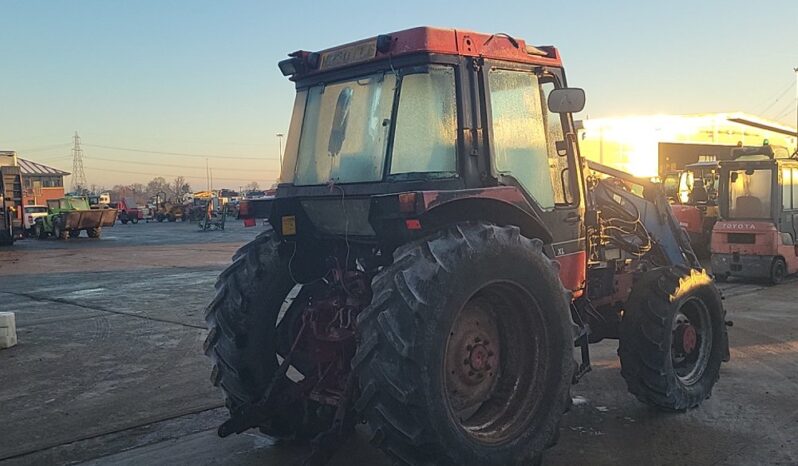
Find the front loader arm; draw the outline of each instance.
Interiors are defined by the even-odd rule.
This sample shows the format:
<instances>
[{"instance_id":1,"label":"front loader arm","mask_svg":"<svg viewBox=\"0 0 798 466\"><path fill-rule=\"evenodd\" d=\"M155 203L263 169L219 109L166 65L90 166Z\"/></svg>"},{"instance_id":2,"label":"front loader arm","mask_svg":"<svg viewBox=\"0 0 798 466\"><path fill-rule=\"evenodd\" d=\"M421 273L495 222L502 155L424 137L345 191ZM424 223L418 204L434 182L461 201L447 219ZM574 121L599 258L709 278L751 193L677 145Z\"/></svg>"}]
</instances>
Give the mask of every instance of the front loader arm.
<instances>
[{"instance_id":1,"label":"front loader arm","mask_svg":"<svg viewBox=\"0 0 798 466\"><path fill-rule=\"evenodd\" d=\"M672 212L666 196L659 184L588 160L588 169L603 175L595 183L590 191L589 204L606 218L611 212L620 210L627 213L630 218L637 218L645 229L654 246L657 246L668 263L663 265L696 268L701 267L686 235ZM637 189L632 189L629 185L634 185Z\"/></svg>"}]
</instances>

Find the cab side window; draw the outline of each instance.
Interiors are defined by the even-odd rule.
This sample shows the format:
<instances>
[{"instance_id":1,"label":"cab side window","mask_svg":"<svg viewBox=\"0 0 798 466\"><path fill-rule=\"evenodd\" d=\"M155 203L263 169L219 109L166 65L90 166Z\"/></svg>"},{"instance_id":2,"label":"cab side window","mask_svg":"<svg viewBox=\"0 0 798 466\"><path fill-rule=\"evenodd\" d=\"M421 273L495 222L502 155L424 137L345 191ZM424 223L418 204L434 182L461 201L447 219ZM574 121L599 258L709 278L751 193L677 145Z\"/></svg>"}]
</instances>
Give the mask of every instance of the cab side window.
<instances>
[{"instance_id":1,"label":"cab side window","mask_svg":"<svg viewBox=\"0 0 798 466\"><path fill-rule=\"evenodd\" d=\"M568 154L564 152L558 152L558 143L563 151L566 143L563 127L563 115L549 111L547 103L549 94L556 88L553 78L541 84L542 99L542 110L545 116L544 120L548 151L551 182L554 189L555 201L556 205L566 205L574 203L571 189Z\"/></svg>"},{"instance_id":2,"label":"cab side window","mask_svg":"<svg viewBox=\"0 0 798 466\"><path fill-rule=\"evenodd\" d=\"M542 209L546 210L554 208L558 197L552 181L547 134L546 116L543 112L542 94L538 77L529 71L517 71L490 69L488 78L493 136L492 140L493 168L498 175L511 175L534 198Z\"/></svg>"},{"instance_id":3,"label":"cab side window","mask_svg":"<svg viewBox=\"0 0 798 466\"><path fill-rule=\"evenodd\" d=\"M793 208L798 209L798 168L792 168L792 175L791 179L792 183L792 188Z\"/></svg>"},{"instance_id":4,"label":"cab side window","mask_svg":"<svg viewBox=\"0 0 798 466\"><path fill-rule=\"evenodd\" d=\"M782 193L783 209L787 210L791 210L797 206L793 202L794 191L795 187L795 181L792 175L793 169L786 167L782 169Z\"/></svg>"}]
</instances>

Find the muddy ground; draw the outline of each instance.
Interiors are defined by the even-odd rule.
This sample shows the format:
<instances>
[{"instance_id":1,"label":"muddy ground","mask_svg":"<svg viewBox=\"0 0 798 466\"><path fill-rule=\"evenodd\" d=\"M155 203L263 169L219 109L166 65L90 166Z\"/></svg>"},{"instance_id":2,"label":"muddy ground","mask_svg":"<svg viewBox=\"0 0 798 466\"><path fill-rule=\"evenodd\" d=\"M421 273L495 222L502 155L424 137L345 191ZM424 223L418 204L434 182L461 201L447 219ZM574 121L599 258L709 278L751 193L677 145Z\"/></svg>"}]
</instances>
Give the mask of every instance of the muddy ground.
<instances>
[{"instance_id":1,"label":"muddy ground","mask_svg":"<svg viewBox=\"0 0 798 466\"><path fill-rule=\"evenodd\" d=\"M213 282L237 247L254 237L263 227L245 229L237 222L230 222L226 231L201 233L190 223L119 225L106 231L100 241L83 238L60 241L21 240L13 248L0 250L0 311L16 312L19 345L0 352L0 465L65 464L209 464L274 465L291 464L307 452L303 447L278 445L254 432L219 440L214 429L226 418L219 393L209 382L210 365L200 349L205 335L203 308L213 295ZM560 443L546 454L546 465L798 464L798 280L792 279L778 287L736 283L724 284L727 311L735 326L730 329L732 361L724 366L713 396L698 409L684 414L664 414L646 407L629 395L621 378L614 340L593 347L593 369L574 390L575 408L563 418ZM344 445L331 464L389 464L368 442L365 427Z\"/></svg>"}]
</instances>

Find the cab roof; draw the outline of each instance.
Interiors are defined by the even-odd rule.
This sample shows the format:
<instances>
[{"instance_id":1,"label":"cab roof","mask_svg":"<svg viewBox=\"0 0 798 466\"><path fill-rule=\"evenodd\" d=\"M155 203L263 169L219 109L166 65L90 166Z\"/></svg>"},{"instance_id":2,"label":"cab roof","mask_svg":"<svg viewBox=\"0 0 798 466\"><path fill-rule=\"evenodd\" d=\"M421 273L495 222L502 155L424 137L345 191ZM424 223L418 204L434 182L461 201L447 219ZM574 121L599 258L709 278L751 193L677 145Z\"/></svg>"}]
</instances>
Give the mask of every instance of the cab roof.
<instances>
[{"instance_id":1,"label":"cab roof","mask_svg":"<svg viewBox=\"0 0 798 466\"><path fill-rule=\"evenodd\" d=\"M288 54L293 59L300 59L303 66L298 66L295 73L286 73L283 64L292 60L286 60L280 63L280 67L284 74L306 76L335 69L416 53L438 54L476 57L545 66L561 67L562 63L558 50L551 46L528 46L524 40L502 33L489 34L465 30L422 26L372 37L316 52L299 51Z\"/></svg>"}]
</instances>

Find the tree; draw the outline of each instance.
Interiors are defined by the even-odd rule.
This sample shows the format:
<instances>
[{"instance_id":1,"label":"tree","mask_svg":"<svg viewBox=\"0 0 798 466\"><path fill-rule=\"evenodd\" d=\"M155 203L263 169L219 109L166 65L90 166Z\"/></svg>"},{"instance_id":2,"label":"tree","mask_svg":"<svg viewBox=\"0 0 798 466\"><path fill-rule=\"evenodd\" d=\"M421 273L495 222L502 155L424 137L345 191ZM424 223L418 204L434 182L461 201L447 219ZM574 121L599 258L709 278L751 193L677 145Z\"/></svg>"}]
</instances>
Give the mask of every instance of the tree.
<instances>
[{"instance_id":1,"label":"tree","mask_svg":"<svg viewBox=\"0 0 798 466\"><path fill-rule=\"evenodd\" d=\"M251 191L255 191L260 190L259 184L255 181L253 181L244 186L244 191L246 192Z\"/></svg>"},{"instance_id":2,"label":"tree","mask_svg":"<svg viewBox=\"0 0 798 466\"><path fill-rule=\"evenodd\" d=\"M175 178L170 187L171 188L171 192L174 196L176 202L179 202L182 198L184 194L191 192L191 188L183 176L179 176Z\"/></svg>"},{"instance_id":3,"label":"tree","mask_svg":"<svg viewBox=\"0 0 798 466\"><path fill-rule=\"evenodd\" d=\"M160 191L167 195L171 193L170 184L162 177L156 177L149 181L146 187L146 193L148 197L152 197L156 196Z\"/></svg>"}]
</instances>

